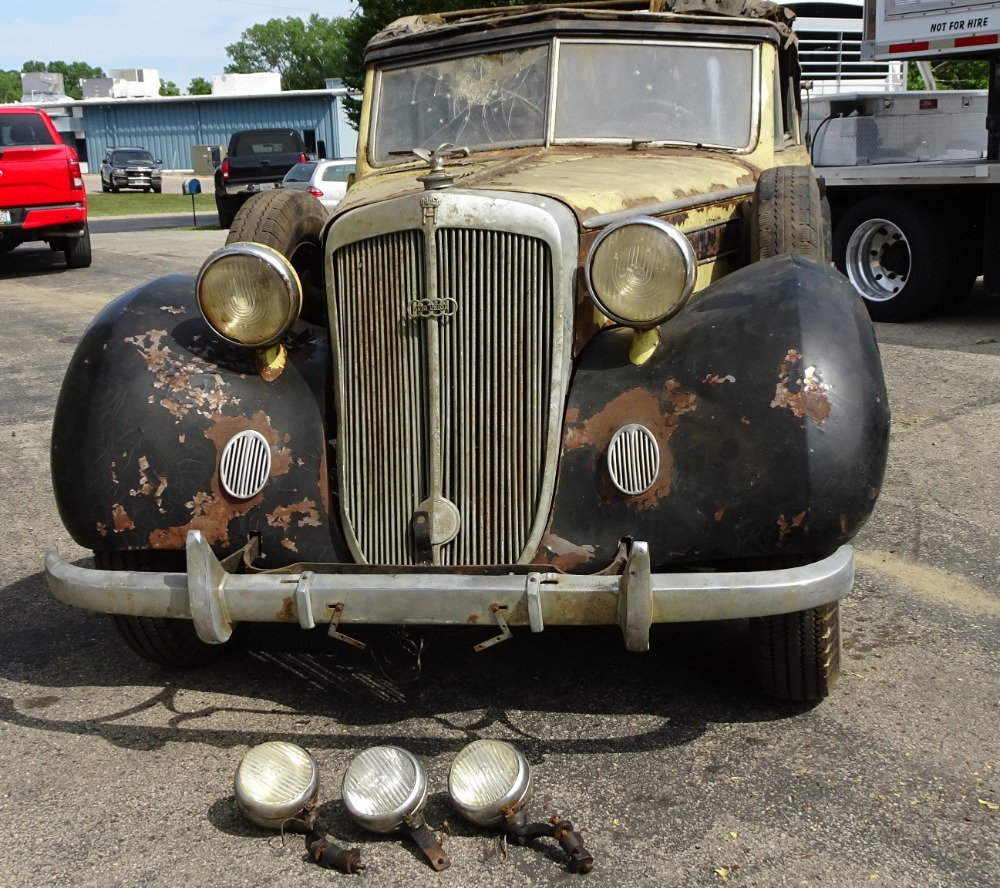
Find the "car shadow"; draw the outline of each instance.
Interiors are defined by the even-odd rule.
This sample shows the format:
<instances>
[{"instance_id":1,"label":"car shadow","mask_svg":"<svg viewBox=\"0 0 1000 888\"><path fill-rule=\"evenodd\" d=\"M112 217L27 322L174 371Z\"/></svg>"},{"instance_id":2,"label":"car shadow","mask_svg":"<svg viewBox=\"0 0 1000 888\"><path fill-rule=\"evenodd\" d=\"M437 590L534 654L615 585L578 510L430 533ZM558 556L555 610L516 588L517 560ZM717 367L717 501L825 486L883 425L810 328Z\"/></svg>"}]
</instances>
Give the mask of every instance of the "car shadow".
<instances>
[{"instance_id":1,"label":"car shadow","mask_svg":"<svg viewBox=\"0 0 1000 888\"><path fill-rule=\"evenodd\" d=\"M367 627L363 652L315 631L251 632L213 665L189 670L166 670L139 658L123 645L108 618L62 605L50 598L42 573L12 583L3 590L0 676L24 691L15 697L0 697L0 721L44 731L97 735L123 748L149 750L174 742L193 742L228 748L282 736L313 750L351 750L384 743L402 745L419 755L451 754L479 736L503 736L517 743L533 763L567 746L577 754L654 750L689 744L714 723L743 723L789 719L809 707L761 697L748 673L749 654L746 626L741 621L655 626L647 653L626 652L619 629L612 627L550 628L539 634L515 628L513 638L478 654L472 647L490 634L479 629L421 632Z\"/></svg>"}]
</instances>

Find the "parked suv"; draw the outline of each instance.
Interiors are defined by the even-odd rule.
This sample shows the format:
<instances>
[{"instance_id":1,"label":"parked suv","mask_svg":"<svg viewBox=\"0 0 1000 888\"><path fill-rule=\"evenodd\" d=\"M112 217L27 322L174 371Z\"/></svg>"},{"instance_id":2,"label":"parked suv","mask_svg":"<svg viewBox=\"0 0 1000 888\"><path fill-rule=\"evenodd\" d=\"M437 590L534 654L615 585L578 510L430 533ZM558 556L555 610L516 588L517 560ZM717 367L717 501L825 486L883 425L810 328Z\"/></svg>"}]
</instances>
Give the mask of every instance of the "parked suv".
<instances>
[{"instance_id":1,"label":"parked suv","mask_svg":"<svg viewBox=\"0 0 1000 888\"><path fill-rule=\"evenodd\" d=\"M101 166L101 183L103 192L117 192L124 189L135 189L150 192L160 193L162 188L162 162L154 158L151 152L141 147L113 147L106 151Z\"/></svg>"},{"instance_id":2,"label":"parked suv","mask_svg":"<svg viewBox=\"0 0 1000 888\"><path fill-rule=\"evenodd\" d=\"M45 572L57 598L111 614L134 650L158 662L193 661L248 623L291 623L358 646L359 624L466 627L477 650L556 626L618 626L626 648L640 652L656 642L653 623L749 618L752 656L764 691L788 699L826 696L840 672L840 601L853 586L853 539L876 503L886 460L890 419L876 338L860 298L831 264L824 199L799 133L797 46L783 9L759 0L679 0L684 11L626 0L614 3L499 7L401 19L369 43L355 182L331 215L308 193L281 188L250 196L235 217L226 242L194 276L156 280L109 305L88 330L68 368L53 427L53 490L72 538L95 553L94 569L67 562L50 549Z\"/></svg>"}]
</instances>

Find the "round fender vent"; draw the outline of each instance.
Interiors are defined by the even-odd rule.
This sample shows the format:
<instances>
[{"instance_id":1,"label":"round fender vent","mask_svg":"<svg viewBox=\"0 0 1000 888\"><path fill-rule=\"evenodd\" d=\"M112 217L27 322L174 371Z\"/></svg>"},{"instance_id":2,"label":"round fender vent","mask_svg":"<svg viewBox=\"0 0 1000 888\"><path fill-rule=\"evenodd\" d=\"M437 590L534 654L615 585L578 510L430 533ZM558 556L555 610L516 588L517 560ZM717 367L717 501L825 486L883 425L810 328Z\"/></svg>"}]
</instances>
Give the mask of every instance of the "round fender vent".
<instances>
[{"instance_id":1,"label":"round fender vent","mask_svg":"<svg viewBox=\"0 0 1000 888\"><path fill-rule=\"evenodd\" d=\"M220 482L225 492L236 499L249 499L257 495L263 488L268 479L271 466L271 453L267 440L259 433L252 430L244 430L235 435L226 445L222 455L220 467Z\"/></svg>"},{"instance_id":2,"label":"round fender vent","mask_svg":"<svg viewBox=\"0 0 1000 888\"><path fill-rule=\"evenodd\" d=\"M640 424L628 424L619 429L613 436L608 448L607 459L610 475L614 484L619 490L628 495L637 495L643 493L653 485L659 472L659 450L657 441L651 432Z\"/></svg>"}]
</instances>

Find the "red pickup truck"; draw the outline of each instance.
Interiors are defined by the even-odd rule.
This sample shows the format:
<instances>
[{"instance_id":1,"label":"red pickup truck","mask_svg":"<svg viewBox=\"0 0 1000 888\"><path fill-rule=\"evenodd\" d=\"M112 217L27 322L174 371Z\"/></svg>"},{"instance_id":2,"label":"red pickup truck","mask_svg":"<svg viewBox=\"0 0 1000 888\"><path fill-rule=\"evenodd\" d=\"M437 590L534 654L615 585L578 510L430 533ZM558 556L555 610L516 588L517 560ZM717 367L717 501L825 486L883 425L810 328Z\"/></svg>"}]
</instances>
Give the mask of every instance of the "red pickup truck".
<instances>
[{"instance_id":1,"label":"red pickup truck","mask_svg":"<svg viewBox=\"0 0 1000 888\"><path fill-rule=\"evenodd\" d=\"M92 256L87 214L87 199L78 157L74 148L63 143L49 116L42 110L24 106L0 106L0 256L28 241L46 241L53 250L64 252L67 266L71 268L89 267Z\"/></svg>"}]
</instances>

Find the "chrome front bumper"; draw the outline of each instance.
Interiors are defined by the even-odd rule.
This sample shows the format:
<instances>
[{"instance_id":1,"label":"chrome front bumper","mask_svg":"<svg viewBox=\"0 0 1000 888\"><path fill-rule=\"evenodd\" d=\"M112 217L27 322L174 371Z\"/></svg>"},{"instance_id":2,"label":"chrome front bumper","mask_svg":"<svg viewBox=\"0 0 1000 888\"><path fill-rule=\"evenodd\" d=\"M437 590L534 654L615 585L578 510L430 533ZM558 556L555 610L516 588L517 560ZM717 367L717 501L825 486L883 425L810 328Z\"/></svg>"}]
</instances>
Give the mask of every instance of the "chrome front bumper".
<instances>
[{"instance_id":1,"label":"chrome front bumper","mask_svg":"<svg viewBox=\"0 0 1000 888\"><path fill-rule=\"evenodd\" d=\"M331 635L352 642L338 630L345 624L478 625L499 627L501 634L476 647L486 647L509 636L509 625L527 625L536 633L548 625L620 625L628 650L648 650L650 626L655 623L747 618L800 611L838 600L850 592L854 576L853 548L844 544L831 556L807 565L779 570L736 572L651 573L648 545L634 541L621 576L584 576L541 571L518 575L478 576L433 573L329 574L306 571L296 574L228 574L199 532L190 531L186 540L187 573L166 573L94 570L71 565L52 547L45 555L45 574L53 595L63 602L94 611L138 616L190 618L204 643L222 643L229 639L235 624L242 622L298 622L303 629L329 623Z\"/></svg>"}]
</instances>

